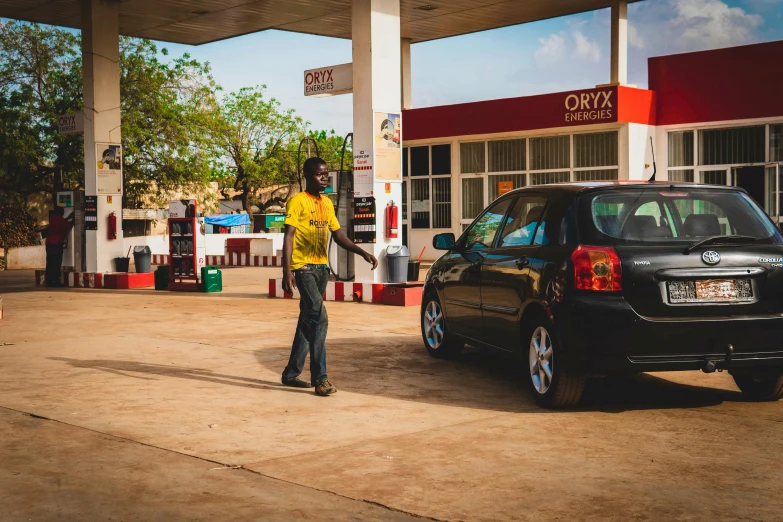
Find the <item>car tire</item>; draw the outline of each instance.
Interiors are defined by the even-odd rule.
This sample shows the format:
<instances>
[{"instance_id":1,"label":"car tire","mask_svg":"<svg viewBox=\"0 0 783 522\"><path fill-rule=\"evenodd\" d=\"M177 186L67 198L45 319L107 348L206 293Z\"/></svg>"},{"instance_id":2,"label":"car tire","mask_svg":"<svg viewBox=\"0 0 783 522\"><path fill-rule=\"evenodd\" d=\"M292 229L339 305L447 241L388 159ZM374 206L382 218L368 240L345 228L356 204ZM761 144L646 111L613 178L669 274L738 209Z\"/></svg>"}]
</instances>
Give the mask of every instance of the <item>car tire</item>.
<instances>
[{"instance_id":1,"label":"car tire","mask_svg":"<svg viewBox=\"0 0 783 522\"><path fill-rule=\"evenodd\" d=\"M745 397L754 401L775 401L783 398L783 373L779 371L751 373L740 373L732 375L737 386Z\"/></svg>"},{"instance_id":2,"label":"car tire","mask_svg":"<svg viewBox=\"0 0 783 522\"><path fill-rule=\"evenodd\" d=\"M421 328L422 336L426 350L431 356L444 359L453 357L459 354L464 348L464 342L459 341L450 334L439 298L436 293L430 293L425 296L421 310Z\"/></svg>"},{"instance_id":3,"label":"car tire","mask_svg":"<svg viewBox=\"0 0 783 522\"><path fill-rule=\"evenodd\" d=\"M527 339L528 344L523 346L521 355L524 363L523 379L526 381L536 403L543 408L553 409L573 407L579 404L583 396L587 379L586 376L577 374L567 371L564 362L568 355L563 350L555 334L552 322L542 315L535 318L528 323L523 339Z\"/></svg>"}]
</instances>

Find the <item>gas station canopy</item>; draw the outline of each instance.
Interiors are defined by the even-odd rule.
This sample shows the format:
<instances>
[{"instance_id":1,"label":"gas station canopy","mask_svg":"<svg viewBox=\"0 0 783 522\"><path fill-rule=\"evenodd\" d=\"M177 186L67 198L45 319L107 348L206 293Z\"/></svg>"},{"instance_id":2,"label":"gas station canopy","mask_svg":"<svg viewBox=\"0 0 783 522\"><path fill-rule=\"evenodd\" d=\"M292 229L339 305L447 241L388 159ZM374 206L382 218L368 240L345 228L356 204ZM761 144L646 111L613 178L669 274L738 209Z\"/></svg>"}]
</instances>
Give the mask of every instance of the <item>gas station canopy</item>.
<instances>
[{"instance_id":1,"label":"gas station canopy","mask_svg":"<svg viewBox=\"0 0 783 522\"><path fill-rule=\"evenodd\" d=\"M351 0L124 0L119 3L119 31L123 35L177 43L197 45L264 30L273 29L351 39ZM615 2L607 0L400 0L401 36L415 43L610 7ZM0 0L0 17L75 28L81 28L80 0Z\"/></svg>"}]
</instances>

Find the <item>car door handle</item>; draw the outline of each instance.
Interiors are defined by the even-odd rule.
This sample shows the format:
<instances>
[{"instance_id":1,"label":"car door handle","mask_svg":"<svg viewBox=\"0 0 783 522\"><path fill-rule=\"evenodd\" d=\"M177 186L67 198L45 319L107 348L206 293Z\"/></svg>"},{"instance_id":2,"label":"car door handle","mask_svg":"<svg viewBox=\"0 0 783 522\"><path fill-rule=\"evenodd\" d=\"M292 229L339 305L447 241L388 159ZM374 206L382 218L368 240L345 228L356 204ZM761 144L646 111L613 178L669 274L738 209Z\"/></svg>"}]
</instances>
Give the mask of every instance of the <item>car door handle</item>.
<instances>
[{"instance_id":1,"label":"car door handle","mask_svg":"<svg viewBox=\"0 0 783 522\"><path fill-rule=\"evenodd\" d=\"M518 269L522 269L530 266L530 262L529 258L523 256L523 257L520 258L516 260L516 265Z\"/></svg>"}]
</instances>

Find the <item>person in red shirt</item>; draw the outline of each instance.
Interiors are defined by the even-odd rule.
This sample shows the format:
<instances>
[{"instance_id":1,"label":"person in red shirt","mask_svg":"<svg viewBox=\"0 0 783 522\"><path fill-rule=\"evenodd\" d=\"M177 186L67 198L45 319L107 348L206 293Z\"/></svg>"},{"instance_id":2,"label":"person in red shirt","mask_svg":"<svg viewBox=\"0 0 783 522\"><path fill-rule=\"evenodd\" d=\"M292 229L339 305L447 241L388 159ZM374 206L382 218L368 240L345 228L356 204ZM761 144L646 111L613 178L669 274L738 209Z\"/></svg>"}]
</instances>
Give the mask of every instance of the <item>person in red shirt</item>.
<instances>
[{"instance_id":1,"label":"person in red shirt","mask_svg":"<svg viewBox=\"0 0 783 522\"><path fill-rule=\"evenodd\" d=\"M64 248L67 240L68 233L73 225L72 217L73 213L68 219L64 218L64 208L56 205L50 216L50 220L46 240L46 284L50 287L60 287L64 286L61 280L61 268Z\"/></svg>"}]
</instances>

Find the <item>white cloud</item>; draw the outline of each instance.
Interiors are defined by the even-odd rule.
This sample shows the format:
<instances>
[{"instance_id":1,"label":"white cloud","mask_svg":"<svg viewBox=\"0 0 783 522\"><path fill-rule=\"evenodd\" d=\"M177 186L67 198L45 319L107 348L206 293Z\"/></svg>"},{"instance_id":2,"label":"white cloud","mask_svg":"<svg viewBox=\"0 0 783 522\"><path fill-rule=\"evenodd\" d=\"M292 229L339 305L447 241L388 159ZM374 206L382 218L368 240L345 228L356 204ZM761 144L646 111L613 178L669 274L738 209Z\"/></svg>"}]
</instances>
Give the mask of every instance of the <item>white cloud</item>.
<instances>
[{"instance_id":1,"label":"white cloud","mask_svg":"<svg viewBox=\"0 0 783 522\"><path fill-rule=\"evenodd\" d=\"M747 43L752 41L756 29L765 22L762 16L748 13L738 7L731 7L719 0L677 0L673 6L677 14L672 24L680 29L680 42L687 46L695 44L705 46L720 47Z\"/></svg>"},{"instance_id":2,"label":"white cloud","mask_svg":"<svg viewBox=\"0 0 783 522\"><path fill-rule=\"evenodd\" d=\"M572 36L574 41L576 55L582 58L585 58L594 62L598 62L601 57L600 49L597 44L586 37L579 31L575 31Z\"/></svg>"},{"instance_id":3,"label":"white cloud","mask_svg":"<svg viewBox=\"0 0 783 522\"><path fill-rule=\"evenodd\" d=\"M721 0L649 0L633 6L639 6L628 15L633 19L638 38L642 40L644 47L652 50L656 53L678 52L700 50L740 45L758 41L758 29L764 24L764 17L750 13L739 7L731 7ZM629 44L632 36L629 28Z\"/></svg>"},{"instance_id":4,"label":"white cloud","mask_svg":"<svg viewBox=\"0 0 783 522\"><path fill-rule=\"evenodd\" d=\"M628 26L628 42L629 46L634 47L641 49L644 48L645 44L644 38L641 36L635 26L634 26L629 23Z\"/></svg>"},{"instance_id":5,"label":"white cloud","mask_svg":"<svg viewBox=\"0 0 783 522\"><path fill-rule=\"evenodd\" d=\"M562 33L557 33L555 34L551 34L549 37L540 39L541 46L535 51L534 57L537 62L545 64L554 61L560 61L566 56L566 41Z\"/></svg>"}]
</instances>

